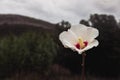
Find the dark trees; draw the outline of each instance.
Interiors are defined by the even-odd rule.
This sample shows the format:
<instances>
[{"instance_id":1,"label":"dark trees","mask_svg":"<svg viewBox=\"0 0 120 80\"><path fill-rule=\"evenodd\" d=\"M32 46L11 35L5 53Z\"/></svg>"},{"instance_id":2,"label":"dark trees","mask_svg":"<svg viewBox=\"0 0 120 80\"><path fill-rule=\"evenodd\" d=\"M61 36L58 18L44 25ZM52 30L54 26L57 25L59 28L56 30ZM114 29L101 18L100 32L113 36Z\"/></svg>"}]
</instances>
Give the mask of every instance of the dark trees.
<instances>
[{"instance_id":1,"label":"dark trees","mask_svg":"<svg viewBox=\"0 0 120 80\"><path fill-rule=\"evenodd\" d=\"M97 74L107 75L111 76L120 74L120 67L119 69L120 65L120 39L119 37L120 33L120 29L119 29L117 21L116 21L114 16L110 15L106 15L102 14L103 15L93 14L95 15L90 15L90 20L89 18L88 22L87 21L82 24L88 25L87 23L91 23L91 25L89 24L90 26L94 27L98 29L100 34L99 33L99 37L96 39L98 39L100 44L99 45L98 47L88 51L88 59L87 61L89 70L92 72L95 72ZM86 20L81 20L84 21Z\"/></svg>"}]
</instances>

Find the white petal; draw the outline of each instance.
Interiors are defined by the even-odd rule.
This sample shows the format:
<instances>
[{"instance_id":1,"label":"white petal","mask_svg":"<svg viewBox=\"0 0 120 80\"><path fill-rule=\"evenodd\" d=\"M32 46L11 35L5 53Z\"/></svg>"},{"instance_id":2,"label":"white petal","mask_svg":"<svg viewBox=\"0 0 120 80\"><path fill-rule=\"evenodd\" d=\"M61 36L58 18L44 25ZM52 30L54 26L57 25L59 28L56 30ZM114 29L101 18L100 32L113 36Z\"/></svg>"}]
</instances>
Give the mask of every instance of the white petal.
<instances>
[{"instance_id":1,"label":"white petal","mask_svg":"<svg viewBox=\"0 0 120 80\"><path fill-rule=\"evenodd\" d=\"M87 30L86 34L87 32L86 40L90 42L91 42L99 35L99 31L95 28L89 27L88 26Z\"/></svg>"},{"instance_id":2,"label":"white petal","mask_svg":"<svg viewBox=\"0 0 120 80\"><path fill-rule=\"evenodd\" d=\"M85 25L80 24L78 25L72 26L70 29L72 32L76 34L78 38L83 38L81 39L85 40L89 42L92 42L94 39L95 38L99 35L99 33L97 29L92 27L85 26Z\"/></svg>"},{"instance_id":3,"label":"white petal","mask_svg":"<svg viewBox=\"0 0 120 80\"><path fill-rule=\"evenodd\" d=\"M70 30L77 35L78 39L79 37L84 39L87 35L86 31L87 33L87 27L84 25L81 24L77 25L71 26Z\"/></svg>"},{"instance_id":4,"label":"white petal","mask_svg":"<svg viewBox=\"0 0 120 80\"><path fill-rule=\"evenodd\" d=\"M65 47L67 46L68 47L72 45L73 47L74 45L77 41L76 37L72 32L68 30L69 31L65 31L63 32L59 35L59 39Z\"/></svg>"},{"instance_id":5,"label":"white petal","mask_svg":"<svg viewBox=\"0 0 120 80\"><path fill-rule=\"evenodd\" d=\"M94 47L96 47L100 44L99 43L97 40L93 40L89 45L88 43L88 46L81 50L77 50L79 54L82 54L82 52L86 51Z\"/></svg>"},{"instance_id":6,"label":"white petal","mask_svg":"<svg viewBox=\"0 0 120 80\"><path fill-rule=\"evenodd\" d=\"M65 40L63 40L62 43L63 43L65 48L71 48L73 51L75 47L73 46L75 45L73 45L69 42Z\"/></svg>"},{"instance_id":7,"label":"white petal","mask_svg":"<svg viewBox=\"0 0 120 80\"><path fill-rule=\"evenodd\" d=\"M72 44L65 40L63 40L62 43L63 43L65 48L69 48L73 50L74 51L76 51L76 47Z\"/></svg>"}]
</instances>

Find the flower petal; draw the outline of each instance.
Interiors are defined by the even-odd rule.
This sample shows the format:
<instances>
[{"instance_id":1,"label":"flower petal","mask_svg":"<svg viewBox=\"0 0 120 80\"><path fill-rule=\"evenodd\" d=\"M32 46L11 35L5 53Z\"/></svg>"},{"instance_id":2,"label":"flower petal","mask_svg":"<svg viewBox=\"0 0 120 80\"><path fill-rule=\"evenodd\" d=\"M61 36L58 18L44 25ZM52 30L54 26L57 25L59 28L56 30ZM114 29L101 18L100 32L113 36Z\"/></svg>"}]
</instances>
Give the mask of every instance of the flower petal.
<instances>
[{"instance_id":1,"label":"flower petal","mask_svg":"<svg viewBox=\"0 0 120 80\"><path fill-rule=\"evenodd\" d=\"M95 38L99 35L99 33L97 29L92 27L88 27L84 25L80 24L78 25L73 26L69 29L74 33L75 33L78 38L80 37L81 38L84 40L89 41L87 42L92 42L94 39Z\"/></svg>"},{"instance_id":2,"label":"flower petal","mask_svg":"<svg viewBox=\"0 0 120 80\"><path fill-rule=\"evenodd\" d=\"M79 37L84 39L87 35L86 33L87 31L87 27L81 24L77 25L71 26L70 30L74 33L75 33L75 34L79 39Z\"/></svg>"},{"instance_id":3,"label":"flower petal","mask_svg":"<svg viewBox=\"0 0 120 80\"><path fill-rule=\"evenodd\" d=\"M88 43L88 46L83 49L79 50L75 49L77 50L79 54L82 54L82 52L86 51L94 47L97 47L99 44L100 43L96 40L92 41L89 45Z\"/></svg>"},{"instance_id":4,"label":"flower petal","mask_svg":"<svg viewBox=\"0 0 120 80\"><path fill-rule=\"evenodd\" d=\"M70 31L69 30L67 31L62 32L59 36L59 39L65 47L71 47L71 44L73 46L77 41L77 39L75 35Z\"/></svg>"},{"instance_id":5,"label":"flower petal","mask_svg":"<svg viewBox=\"0 0 120 80\"><path fill-rule=\"evenodd\" d=\"M70 49L75 50L74 44L73 46L70 42L69 42L65 40L63 40L62 43L63 43L65 48L72 48Z\"/></svg>"},{"instance_id":6,"label":"flower petal","mask_svg":"<svg viewBox=\"0 0 120 80\"><path fill-rule=\"evenodd\" d=\"M99 31L95 28L91 27L88 27L87 30L86 34L87 32L86 40L90 42L91 42L99 35Z\"/></svg>"}]
</instances>

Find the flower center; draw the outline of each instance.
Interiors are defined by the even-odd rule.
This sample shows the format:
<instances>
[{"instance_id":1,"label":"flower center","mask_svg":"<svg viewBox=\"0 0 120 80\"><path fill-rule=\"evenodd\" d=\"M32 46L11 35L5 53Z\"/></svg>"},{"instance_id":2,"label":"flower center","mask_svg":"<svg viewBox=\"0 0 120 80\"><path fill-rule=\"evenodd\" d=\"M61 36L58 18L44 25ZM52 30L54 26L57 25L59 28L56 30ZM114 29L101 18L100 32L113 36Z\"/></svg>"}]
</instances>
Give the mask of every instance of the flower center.
<instances>
[{"instance_id":1,"label":"flower center","mask_svg":"<svg viewBox=\"0 0 120 80\"><path fill-rule=\"evenodd\" d=\"M86 41L84 41L80 38L79 37L77 44L76 42L75 46L77 49L81 49L85 48L88 44L88 42Z\"/></svg>"}]
</instances>

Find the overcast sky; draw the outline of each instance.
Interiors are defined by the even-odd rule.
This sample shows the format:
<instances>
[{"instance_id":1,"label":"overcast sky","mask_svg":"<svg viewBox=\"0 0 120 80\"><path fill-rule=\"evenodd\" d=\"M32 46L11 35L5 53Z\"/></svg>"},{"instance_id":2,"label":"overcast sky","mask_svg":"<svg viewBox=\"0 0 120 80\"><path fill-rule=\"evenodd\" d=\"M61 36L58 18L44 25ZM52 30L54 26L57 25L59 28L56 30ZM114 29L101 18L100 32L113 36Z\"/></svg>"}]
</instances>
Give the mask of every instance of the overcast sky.
<instances>
[{"instance_id":1,"label":"overcast sky","mask_svg":"<svg viewBox=\"0 0 120 80\"><path fill-rule=\"evenodd\" d=\"M117 19L120 19L120 0L0 0L0 14L2 13L6 14L11 13L16 14L20 14L29 16L48 21L54 23L60 22L62 20L68 21L73 24L78 24L81 19L88 19L90 14L98 13L103 14L110 14L114 15Z\"/></svg>"}]
</instances>

